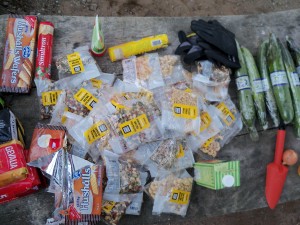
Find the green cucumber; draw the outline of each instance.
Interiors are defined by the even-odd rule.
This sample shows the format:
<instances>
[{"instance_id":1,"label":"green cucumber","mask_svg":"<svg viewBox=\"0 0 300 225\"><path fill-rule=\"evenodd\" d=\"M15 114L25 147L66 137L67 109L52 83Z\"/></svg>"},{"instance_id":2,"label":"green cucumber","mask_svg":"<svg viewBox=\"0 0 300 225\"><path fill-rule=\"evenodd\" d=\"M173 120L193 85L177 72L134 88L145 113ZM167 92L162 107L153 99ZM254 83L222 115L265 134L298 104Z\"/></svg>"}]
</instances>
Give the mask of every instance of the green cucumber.
<instances>
[{"instance_id":1,"label":"green cucumber","mask_svg":"<svg viewBox=\"0 0 300 225\"><path fill-rule=\"evenodd\" d=\"M241 67L240 69L236 70L235 75L235 79L237 87L238 93L238 100L240 112L241 112L242 120L244 124L248 130L250 134L250 136L253 141L257 141L259 138L255 125L256 117L255 110L249 78L247 69L243 55L238 42L236 42L237 46L239 60Z\"/></svg>"},{"instance_id":2,"label":"green cucumber","mask_svg":"<svg viewBox=\"0 0 300 225\"><path fill-rule=\"evenodd\" d=\"M300 76L300 48L297 46L296 45L294 41L291 37L287 36L286 35L286 40L288 48L294 61L295 67L296 65L298 75Z\"/></svg>"},{"instance_id":3,"label":"green cucumber","mask_svg":"<svg viewBox=\"0 0 300 225\"><path fill-rule=\"evenodd\" d=\"M268 66L267 64L266 53L268 45L268 41L266 40L267 41L263 41L258 50L257 64L262 80L263 85L264 87L266 104L269 113L276 128L279 126L279 116L273 91L271 87L271 82L269 76Z\"/></svg>"},{"instance_id":4,"label":"green cucumber","mask_svg":"<svg viewBox=\"0 0 300 225\"><path fill-rule=\"evenodd\" d=\"M299 137L300 139L300 84L299 77L296 71L295 65L293 61L292 57L287 48L279 41L279 44L281 49L283 60L288 78L290 85L291 93L293 102L294 110L294 118L293 123L294 131L298 139Z\"/></svg>"},{"instance_id":5,"label":"green cucumber","mask_svg":"<svg viewBox=\"0 0 300 225\"><path fill-rule=\"evenodd\" d=\"M245 63L246 64L252 90L254 105L255 105L258 118L260 124L263 128L265 131L268 127L267 115L266 110L264 96L264 91L262 85L261 78L259 73L254 59L252 55L248 49L244 47L241 48L244 57Z\"/></svg>"},{"instance_id":6,"label":"green cucumber","mask_svg":"<svg viewBox=\"0 0 300 225\"><path fill-rule=\"evenodd\" d=\"M288 80L284 65L280 48L275 35L271 33L269 40L269 44L267 52L267 59L270 76L274 95L281 119L286 124L292 122L294 115L294 110L291 95L290 93Z\"/></svg>"}]
</instances>

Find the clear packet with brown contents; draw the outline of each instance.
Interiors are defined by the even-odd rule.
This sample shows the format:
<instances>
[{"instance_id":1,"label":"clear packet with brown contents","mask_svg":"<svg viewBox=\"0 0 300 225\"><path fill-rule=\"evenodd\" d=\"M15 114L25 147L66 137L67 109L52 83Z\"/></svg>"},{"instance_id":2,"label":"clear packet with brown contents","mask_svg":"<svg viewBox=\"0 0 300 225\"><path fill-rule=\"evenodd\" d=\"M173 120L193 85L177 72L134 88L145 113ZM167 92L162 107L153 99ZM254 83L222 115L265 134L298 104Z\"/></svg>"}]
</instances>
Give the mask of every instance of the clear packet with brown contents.
<instances>
[{"instance_id":1,"label":"clear packet with brown contents","mask_svg":"<svg viewBox=\"0 0 300 225\"><path fill-rule=\"evenodd\" d=\"M122 62L123 70L123 80L126 82L135 84L140 87L142 87L149 90L160 87L165 85L162 75L159 61L159 57L157 53L152 53L150 54L146 54L142 56L136 57L134 56L128 59L124 59Z\"/></svg>"},{"instance_id":2,"label":"clear packet with brown contents","mask_svg":"<svg viewBox=\"0 0 300 225\"><path fill-rule=\"evenodd\" d=\"M213 157L216 157L218 153L223 146L228 143L242 130L243 126L242 119L241 121L241 116L233 102L228 97L225 101L219 102L216 103L212 106L215 113L219 118L222 123L223 127L219 133L205 141L200 148L201 151Z\"/></svg>"},{"instance_id":3,"label":"clear packet with brown contents","mask_svg":"<svg viewBox=\"0 0 300 225\"><path fill-rule=\"evenodd\" d=\"M75 74L80 74L83 76L89 76L94 73L96 78L97 77L101 75L101 70L97 63L90 53L89 48L88 46L81 46L79 47L74 49L74 52L66 55L59 56L56 60L56 66L58 70L59 79L62 79L66 77L72 76Z\"/></svg>"},{"instance_id":4,"label":"clear packet with brown contents","mask_svg":"<svg viewBox=\"0 0 300 225\"><path fill-rule=\"evenodd\" d=\"M207 60L203 61L198 61L196 67L197 67L193 77L193 88L199 91L204 98L210 101L220 101L225 100L228 96L228 88L230 80L231 69L224 66L218 66L211 62Z\"/></svg>"},{"instance_id":5,"label":"clear packet with brown contents","mask_svg":"<svg viewBox=\"0 0 300 225\"><path fill-rule=\"evenodd\" d=\"M167 85L171 85L175 84L179 82L185 81L186 70L185 70L180 62L180 57L176 55L166 55L162 56L159 56L159 60L162 74L164 80L166 84Z\"/></svg>"},{"instance_id":6,"label":"clear packet with brown contents","mask_svg":"<svg viewBox=\"0 0 300 225\"><path fill-rule=\"evenodd\" d=\"M179 215L184 216L186 215L190 200L193 183L193 177L188 174L184 169L175 173L162 174L160 177L156 177L154 181L150 183L149 188L149 193L154 200L153 208L152 213L154 215L159 215L163 213L170 213Z\"/></svg>"},{"instance_id":7,"label":"clear packet with brown contents","mask_svg":"<svg viewBox=\"0 0 300 225\"><path fill-rule=\"evenodd\" d=\"M181 90L174 87L166 87L162 95L158 96L158 101L161 102L162 112L162 119L161 117L162 126L166 132L173 132L173 136L183 136L190 133L199 134L201 121L200 118L200 110L199 104L200 100L196 94L191 91L191 89Z\"/></svg>"},{"instance_id":8,"label":"clear packet with brown contents","mask_svg":"<svg viewBox=\"0 0 300 225\"><path fill-rule=\"evenodd\" d=\"M24 16L10 15L8 19L6 34L6 38L4 54L2 75L0 81L0 91L2 92L25 93L29 93L32 85L32 81L34 70L34 59L36 43L37 23L37 16Z\"/></svg>"},{"instance_id":9,"label":"clear packet with brown contents","mask_svg":"<svg viewBox=\"0 0 300 225\"><path fill-rule=\"evenodd\" d=\"M143 99L133 100L123 102L127 107L121 108L114 113L108 116L109 121L116 134L123 138L128 148L128 150L132 150L136 148L141 144L162 139L162 131L160 123L160 119L155 110L152 105L148 103L147 99ZM117 149L116 152L120 152Z\"/></svg>"},{"instance_id":10,"label":"clear packet with brown contents","mask_svg":"<svg viewBox=\"0 0 300 225\"><path fill-rule=\"evenodd\" d=\"M110 194L124 194L137 193L142 191L142 189L146 182L148 176L147 172L143 171L142 167L131 159L127 158L122 158L118 155L112 152L105 150L103 154L104 161L106 165L106 172L108 181L105 189L105 193Z\"/></svg>"}]
</instances>

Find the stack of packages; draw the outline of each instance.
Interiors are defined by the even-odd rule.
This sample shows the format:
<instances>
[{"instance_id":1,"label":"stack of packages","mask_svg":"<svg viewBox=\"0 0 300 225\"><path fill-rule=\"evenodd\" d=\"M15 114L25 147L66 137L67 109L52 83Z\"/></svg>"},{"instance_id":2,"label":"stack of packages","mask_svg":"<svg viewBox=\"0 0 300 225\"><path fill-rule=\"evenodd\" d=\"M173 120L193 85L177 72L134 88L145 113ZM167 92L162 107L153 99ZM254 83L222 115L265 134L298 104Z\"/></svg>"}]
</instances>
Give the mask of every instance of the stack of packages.
<instances>
[{"instance_id":1,"label":"stack of packages","mask_svg":"<svg viewBox=\"0 0 300 225\"><path fill-rule=\"evenodd\" d=\"M122 60L123 72L123 81L115 78L113 74L106 74L101 71L85 47L74 49L75 52L57 59L56 64L60 79L54 82L47 78L37 76L35 80L41 107L41 118L52 118L49 125L38 124L34 132L30 150L30 165L39 167L50 180L49 192L55 193L55 211L52 219L47 220L49 225L64 221L69 224L81 222L96 222L102 219L109 224L117 224L124 214L140 215L144 190L153 200L153 214L172 213L185 216L189 204L193 178L186 170L194 165L194 152L210 158L215 157L221 148L233 138L242 128L241 116L227 94L231 71L223 66L219 67L208 61L201 61L191 74L184 69L178 56L172 55L160 56L156 53L147 54ZM75 71L76 66L81 67Z\"/></svg>"}]
</instances>

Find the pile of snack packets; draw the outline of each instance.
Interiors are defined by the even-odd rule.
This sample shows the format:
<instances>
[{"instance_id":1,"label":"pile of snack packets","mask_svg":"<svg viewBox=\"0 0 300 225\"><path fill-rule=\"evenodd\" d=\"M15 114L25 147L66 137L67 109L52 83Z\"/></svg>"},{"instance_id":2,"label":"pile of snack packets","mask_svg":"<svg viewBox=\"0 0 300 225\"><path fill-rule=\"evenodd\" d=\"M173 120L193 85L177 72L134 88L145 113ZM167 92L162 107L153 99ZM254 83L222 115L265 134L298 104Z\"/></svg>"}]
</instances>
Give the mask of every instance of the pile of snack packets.
<instances>
[{"instance_id":1,"label":"pile of snack packets","mask_svg":"<svg viewBox=\"0 0 300 225\"><path fill-rule=\"evenodd\" d=\"M49 65L37 64L35 80L40 107L40 119L51 119L49 124L40 123L36 125L24 167L39 168L50 181L47 191L55 194L55 208L52 219L48 219L47 224L77 224L81 222L96 223L101 220L113 225L117 223L125 214L140 215L144 192L153 200L153 215L168 213L186 216L193 185L193 177L185 170L194 166L194 155L208 160L216 157L221 148L231 140L242 128L242 124L240 114L228 95L228 87L230 80L230 69L216 65L208 61L200 61L190 72L184 69L179 56L171 55L160 56L157 52L122 60L123 72L123 81L112 74L103 73L86 46L76 48L73 52L56 58L56 66L58 70L59 80L53 82L49 73ZM53 35L53 30L48 27L43 35Z\"/></svg>"}]
</instances>

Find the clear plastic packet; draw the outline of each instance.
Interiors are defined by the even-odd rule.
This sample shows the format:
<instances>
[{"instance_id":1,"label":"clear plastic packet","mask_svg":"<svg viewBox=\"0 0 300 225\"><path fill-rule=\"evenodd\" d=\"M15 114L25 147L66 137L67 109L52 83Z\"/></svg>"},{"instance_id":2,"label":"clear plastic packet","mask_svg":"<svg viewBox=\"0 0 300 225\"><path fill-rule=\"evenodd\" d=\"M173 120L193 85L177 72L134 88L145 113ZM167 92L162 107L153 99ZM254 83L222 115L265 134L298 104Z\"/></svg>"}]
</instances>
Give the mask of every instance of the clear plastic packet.
<instances>
[{"instance_id":1,"label":"clear plastic packet","mask_svg":"<svg viewBox=\"0 0 300 225\"><path fill-rule=\"evenodd\" d=\"M123 138L129 150L132 150L136 148L141 144L161 139L162 137L160 123L160 118L156 114L152 106L148 104L146 100L133 100L127 102L124 108L121 108L114 113L108 116L109 121L116 134ZM121 151L116 150L117 153Z\"/></svg>"},{"instance_id":2,"label":"clear plastic packet","mask_svg":"<svg viewBox=\"0 0 300 225\"><path fill-rule=\"evenodd\" d=\"M159 56L160 67L161 69L162 75L166 84L167 85L171 85L185 80L185 79L184 75L185 71L181 63L180 62L180 57L176 55L167 55L163 56Z\"/></svg>"},{"instance_id":3,"label":"clear plastic packet","mask_svg":"<svg viewBox=\"0 0 300 225\"><path fill-rule=\"evenodd\" d=\"M162 126L165 130L181 134L182 135L188 134L190 133L199 134L200 130L200 124L201 124L199 112L199 100L198 96L193 93L189 91L180 90L176 88L172 87L167 87L164 91L164 95L159 96L157 97L162 99L160 99L162 110L162 116L161 120Z\"/></svg>"},{"instance_id":4,"label":"clear plastic packet","mask_svg":"<svg viewBox=\"0 0 300 225\"><path fill-rule=\"evenodd\" d=\"M80 46L82 47L75 48L73 53L67 55L59 56L56 61L56 66L58 70L59 79L62 79L79 73L83 76L89 76L89 75L94 73L95 77L100 76L101 69L100 68L97 64L95 60L91 55L89 51L89 47L87 46Z\"/></svg>"},{"instance_id":5,"label":"clear plastic packet","mask_svg":"<svg viewBox=\"0 0 300 225\"><path fill-rule=\"evenodd\" d=\"M106 172L108 180L105 190L105 193L112 194L136 193L140 192L145 184L148 176L147 172L143 172L141 166L136 163L130 159L121 159L120 156L112 152L105 150L103 153L103 157L106 164Z\"/></svg>"},{"instance_id":6,"label":"clear plastic packet","mask_svg":"<svg viewBox=\"0 0 300 225\"><path fill-rule=\"evenodd\" d=\"M83 82L87 80L94 79L98 75L94 74L88 74L87 76L75 75L71 77L68 77L57 81L53 81L48 79L41 80L43 79L35 79L35 83L37 88L37 95L39 99L40 109L40 113L41 119L45 119L50 118L57 102L59 96L62 91L68 88L69 89L75 88ZM107 78L115 76L112 74L101 73L101 76L97 77L98 80L103 77L105 77L108 82L112 82Z\"/></svg>"},{"instance_id":7,"label":"clear plastic packet","mask_svg":"<svg viewBox=\"0 0 300 225\"><path fill-rule=\"evenodd\" d=\"M230 69L223 66L218 66L211 62L207 60L203 61L199 61L197 64L197 70L193 77L193 87L199 91L206 100L213 101L220 101L225 100L228 96L228 86L230 81L230 77L231 71Z\"/></svg>"},{"instance_id":8,"label":"clear plastic packet","mask_svg":"<svg viewBox=\"0 0 300 225\"><path fill-rule=\"evenodd\" d=\"M154 201L152 213L154 215L159 215L163 213L170 213L185 216L189 205L190 199L193 183L193 177L188 174L184 169L175 173L165 174L159 177L156 177L154 181L150 184L149 191L154 197Z\"/></svg>"},{"instance_id":9,"label":"clear plastic packet","mask_svg":"<svg viewBox=\"0 0 300 225\"><path fill-rule=\"evenodd\" d=\"M140 215L141 213L141 209L143 202L143 192L139 192L141 193L133 194L129 194L133 196L130 196L130 197L132 200L128 207L127 206L126 213L124 214L131 215Z\"/></svg>"},{"instance_id":10,"label":"clear plastic packet","mask_svg":"<svg viewBox=\"0 0 300 225\"><path fill-rule=\"evenodd\" d=\"M139 147L133 154L132 156L135 160L139 161L141 165L142 165L150 171L152 177L158 176L162 173L165 173L169 172L176 171L192 167L194 162L193 152L186 143L184 139L168 139L166 140L148 143Z\"/></svg>"},{"instance_id":11,"label":"clear plastic packet","mask_svg":"<svg viewBox=\"0 0 300 225\"><path fill-rule=\"evenodd\" d=\"M207 140L200 148L201 151L215 158L217 154L223 146L231 141L233 137L234 137L242 130L243 126L242 119L241 121L241 116L233 102L229 98L225 100L225 101L217 103L213 106L215 110L223 125L223 128L219 133L212 137Z\"/></svg>"},{"instance_id":12,"label":"clear plastic packet","mask_svg":"<svg viewBox=\"0 0 300 225\"><path fill-rule=\"evenodd\" d=\"M120 195L110 194L104 193L103 197L102 210L101 215L102 219L106 224L111 225L117 225L121 218L124 216L125 212L131 201L128 195Z\"/></svg>"},{"instance_id":13,"label":"clear plastic packet","mask_svg":"<svg viewBox=\"0 0 300 225\"><path fill-rule=\"evenodd\" d=\"M68 109L65 104L66 94L66 92L64 91L62 91L59 96L56 104L52 113L52 116L50 122L51 125L63 125L65 121L64 114Z\"/></svg>"},{"instance_id":14,"label":"clear plastic packet","mask_svg":"<svg viewBox=\"0 0 300 225\"><path fill-rule=\"evenodd\" d=\"M160 87L165 85L164 82L161 71L158 53L153 53L149 54L146 54L142 56L138 57L134 56L128 59L126 59L122 60L123 72L123 78L124 82L132 83L136 85L150 90L155 88Z\"/></svg>"},{"instance_id":15,"label":"clear plastic packet","mask_svg":"<svg viewBox=\"0 0 300 225\"><path fill-rule=\"evenodd\" d=\"M204 105L203 109L200 114L201 122L200 131L199 135L189 135L187 138L187 143L190 148L195 152L198 152L199 148L210 138L220 133L223 128L224 127L217 114L216 109L214 106L209 105L209 106Z\"/></svg>"}]
</instances>

